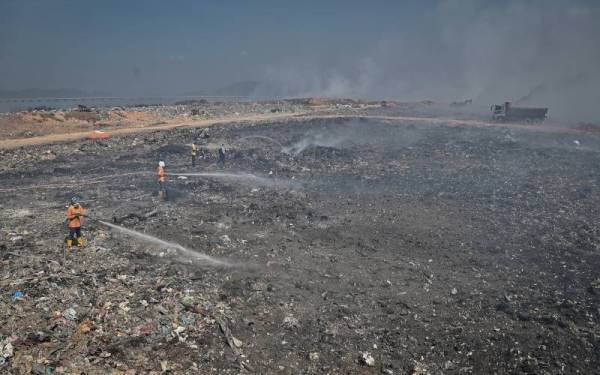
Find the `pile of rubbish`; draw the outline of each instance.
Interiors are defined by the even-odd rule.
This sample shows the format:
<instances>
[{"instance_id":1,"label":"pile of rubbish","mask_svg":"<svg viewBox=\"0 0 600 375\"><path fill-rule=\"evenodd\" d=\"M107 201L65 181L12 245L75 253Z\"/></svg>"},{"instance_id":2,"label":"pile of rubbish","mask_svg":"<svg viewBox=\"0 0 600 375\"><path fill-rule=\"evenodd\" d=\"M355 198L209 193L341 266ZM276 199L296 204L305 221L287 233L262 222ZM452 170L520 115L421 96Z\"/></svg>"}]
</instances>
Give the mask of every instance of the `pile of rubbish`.
<instances>
[{"instance_id":1,"label":"pile of rubbish","mask_svg":"<svg viewBox=\"0 0 600 375\"><path fill-rule=\"evenodd\" d=\"M600 232L594 224L600 213L599 175L593 172L600 162L600 138L499 127L480 128L408 121L324 119L293 119L259 124L235 123L202 128L184 128L0 151L0 284L0 372L46 374L119 374L362 373L366 374L521 373L593 373L599 366ZM76 194L89 216L83 218L84 248L65 249L65 204ZM166 197L159 196L155 170L158 161L164 161ZM198 158L192 166L190 142L198 141ZM361 111L399 111L391 105ZM228 150L220 164L216 152L223 145ZM203 262L206 256L225 263Z\"/></svg>"}]
</instances>

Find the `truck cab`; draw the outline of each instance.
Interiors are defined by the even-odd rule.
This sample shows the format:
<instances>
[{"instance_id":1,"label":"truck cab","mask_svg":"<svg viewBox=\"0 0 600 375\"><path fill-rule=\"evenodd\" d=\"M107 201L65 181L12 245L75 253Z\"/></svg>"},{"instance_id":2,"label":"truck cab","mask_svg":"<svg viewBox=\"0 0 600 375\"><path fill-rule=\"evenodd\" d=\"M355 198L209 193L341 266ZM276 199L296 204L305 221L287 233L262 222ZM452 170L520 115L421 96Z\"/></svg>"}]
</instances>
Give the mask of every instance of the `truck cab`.
<instances>
[{"instance_id":1,"label":"truck cab","mask_svg":"<svg viewBox=\"0 0 600 375\"><path fill-rule=\"evenodd\" d=\"M506 120L507 116L508 108L510 108L510 102L506 102L503 104L497 105L492 105L491 107L492 115L492 119L502 121Z\"/></svg>"}]
</instances>

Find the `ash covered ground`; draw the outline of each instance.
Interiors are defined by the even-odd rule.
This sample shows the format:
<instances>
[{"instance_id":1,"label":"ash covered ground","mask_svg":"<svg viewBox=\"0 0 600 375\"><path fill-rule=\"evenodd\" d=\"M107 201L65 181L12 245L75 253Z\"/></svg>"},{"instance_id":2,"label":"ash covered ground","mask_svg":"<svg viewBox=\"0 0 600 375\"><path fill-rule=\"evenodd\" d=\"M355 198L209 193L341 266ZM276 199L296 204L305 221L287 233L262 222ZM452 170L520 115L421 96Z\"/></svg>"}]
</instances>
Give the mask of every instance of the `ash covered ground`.
<instances>
[{"instance_id":1,"label":"ash covered ground","mask_svg":"<svg viewBox=\"0 0 600 375\"><path fill-rule=\"evenodd\" d=\"M600 138L593 133L545 132L509 127L486 127L353 119L297 119L279 123L221 125L208 128L207 157L191 168L188 144L205 129L179 129L93 141L31 147L1 152L0 263L0 341L6 358L0 369L4 373L179 374L277 373L286 374L467 374L516 373L549 374L597 373L600 363L600 267L599 192ZM91 218L84 222L85 248L64 253L64 205L72 195L79 195ZM182 253L114 231L93 218L109 221L232 263L233 267L214 267ZM168 201L159 201L153 171L159 157L167 162ZM262 178L179 177L176 173L217 172L253 174ZM216 167L215 150L223 142L230 149L224 169ZM13 292L21 291L25 297L10 299Z\"/></svg>"}]
</instances>

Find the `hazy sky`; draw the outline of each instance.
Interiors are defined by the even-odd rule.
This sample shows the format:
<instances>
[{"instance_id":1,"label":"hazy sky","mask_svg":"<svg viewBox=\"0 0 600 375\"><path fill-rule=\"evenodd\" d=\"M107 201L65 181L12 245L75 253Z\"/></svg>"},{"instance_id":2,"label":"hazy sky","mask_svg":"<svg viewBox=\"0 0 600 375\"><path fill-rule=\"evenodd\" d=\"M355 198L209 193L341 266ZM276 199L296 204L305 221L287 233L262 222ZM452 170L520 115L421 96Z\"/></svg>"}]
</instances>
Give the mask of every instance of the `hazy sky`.
<instances>
[{"instance_id":1,"label":"hazy sky","mask_svg":"<svg viewBox=\"0 0 600 375\"><path fill-rule=\"evenodd\" d=\"M297 63L333 66L367 54L371 46L388 34L408 32L415 29L416 17L428 8L415 1L399 7L392 2L382 2L380 6L365 6L363 1L170 1L120 1L3 0L0 4L0 81L5 88L42 87L46 88L67 87L120 91L178 92L206 87L211 88L223 86L237 81L260 79L268 69Z\"/></svg>"},{"instance_id":2,"label":"hazy sky","mask_svg":"<svg viewBox=\"0 0 600 375\"><path fill-rule=\"evenodd\" d=\"M0 89L47 88L70 88L136 95L179 94L192 91L209 91L240 81L253 80L263 82L258 94L295 95L325 95L380 98L452 100L471 97L483 101L526 98L532 103L549 102L561 110L594 113L597 94L600 86L600 1L534 0L495 0L321 1L191 1L165 0L125 1L1 0L0 5Z\"/></svg>"}]
</instances>

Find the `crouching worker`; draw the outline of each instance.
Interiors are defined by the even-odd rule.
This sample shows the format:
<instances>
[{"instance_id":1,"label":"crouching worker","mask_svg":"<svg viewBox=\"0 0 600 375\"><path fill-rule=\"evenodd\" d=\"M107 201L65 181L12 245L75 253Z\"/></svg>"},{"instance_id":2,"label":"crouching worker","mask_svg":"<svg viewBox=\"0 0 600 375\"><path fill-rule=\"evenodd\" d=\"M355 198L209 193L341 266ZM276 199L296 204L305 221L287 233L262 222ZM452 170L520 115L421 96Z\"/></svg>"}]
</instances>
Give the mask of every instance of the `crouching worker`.
<instances>
[{"instance_id":1,"label":"crouching worker","mask_svg":"<svg viewBox=\"0 0 600 375\"><path fill-rule=\"evenodd\" d=\"M84 217L85 213L84 209L78 201L77 197L73 197L69 205L65 214L67 219L67 223L69 230L69 235L66 241L67 248L71 248L71 247L75 241L77 247L82 247L84 243L83 237L81 231L82 217Z\"/></svg>"}]
</instances>

